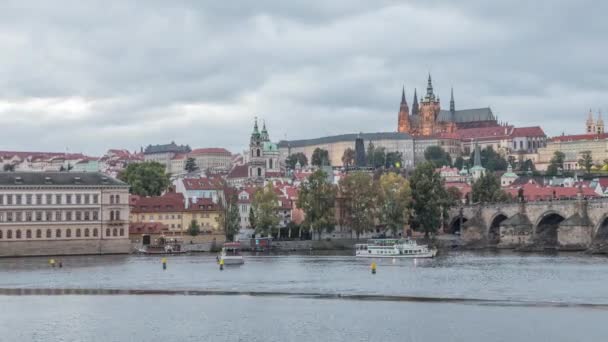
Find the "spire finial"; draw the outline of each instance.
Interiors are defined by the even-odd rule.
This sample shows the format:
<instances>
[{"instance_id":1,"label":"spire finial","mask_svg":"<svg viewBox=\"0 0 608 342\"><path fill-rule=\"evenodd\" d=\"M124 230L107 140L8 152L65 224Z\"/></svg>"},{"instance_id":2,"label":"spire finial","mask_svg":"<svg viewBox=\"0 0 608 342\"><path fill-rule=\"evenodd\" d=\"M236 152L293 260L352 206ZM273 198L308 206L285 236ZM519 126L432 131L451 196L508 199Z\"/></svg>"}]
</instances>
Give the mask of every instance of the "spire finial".
<instances>
[{"instance_id":1,"label":"spire finial","mask_svg":"<svg viewBox=\"0 0 608 342\"><path fill-rule=\"evenodd\" d=\"M414 93L414 97L413 102L412 109L411 111L412 115L418 115L419 105L418 106L417 91L415 87Z\"/></svg>"},{"instance_id":2,"label":"spire finial","mask_svg":"<svg viewBox=\"0 0 608 342\"><path fill-rule=\"evenodd\" d=\"M427 92L427 94L429 97L433 95L433 89L431 75L429 71L428 75Z\"/></svg>"},{"instance_id":3,"label":"spire finial","mask_svg":"<svg viewBox=\"0 0 608 342\"><path fill-rule=\"evenodd\" d=\"M406 103L405 92L405 88L403 84L402 95L401 105L402 104L406 104L407 102Z\"/></svg>"},{"instance_id":4,"label":"spire finial","mask_svg":"<svg viewBox=\"0 0 608 342\"><path fill-rule=\"evenodd\" d=\"M455 104L454 97L453 86L451 89L450 110L450 112L455 112Z\"/></svg>"}]
</instances>

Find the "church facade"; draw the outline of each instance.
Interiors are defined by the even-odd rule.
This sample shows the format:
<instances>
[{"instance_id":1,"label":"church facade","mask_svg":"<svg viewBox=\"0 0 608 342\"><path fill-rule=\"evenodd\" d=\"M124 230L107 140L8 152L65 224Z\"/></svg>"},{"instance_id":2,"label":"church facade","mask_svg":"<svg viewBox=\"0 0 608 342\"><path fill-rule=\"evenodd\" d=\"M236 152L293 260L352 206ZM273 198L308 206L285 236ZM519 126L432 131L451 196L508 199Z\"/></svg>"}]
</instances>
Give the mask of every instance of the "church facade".
<instances>
[{"instance_id":1,"label":"church facade","mask_svg":"<svg viewBox=\"0 0 608 342\"><path fill-rule=\"evenodd\" d=\"M247 166L248 170L248 175L250 179L263 179L267 177L273 177L279 175L281 170L279 159L279 151L277 145L271 142L269 136L265 123L263 123L263 127L260 133L258 126L258 122L256 117L250 140L248 162Z\"/></svg>"},{"instance_id":2,"label":"church facade","mask_svg":"<svg viewBox=\"0 0 608 342\"><path fill-rule=\"evenodd\" d=\"M414 136L431 136L444 133L454 133L459 129L499 126L495 117L490 108L480 108L474 109L456 110L455 105L453 89L452 88L449 110L442 110L439 97L434 94L431 76L429 74L426 91L426 94L421 98L419 104L416 89L414 92L414 97L412 105L411 112L406 99L405 92L403 88L398 118L398 132L410 134Z\"/></svg>"}]
</instances>

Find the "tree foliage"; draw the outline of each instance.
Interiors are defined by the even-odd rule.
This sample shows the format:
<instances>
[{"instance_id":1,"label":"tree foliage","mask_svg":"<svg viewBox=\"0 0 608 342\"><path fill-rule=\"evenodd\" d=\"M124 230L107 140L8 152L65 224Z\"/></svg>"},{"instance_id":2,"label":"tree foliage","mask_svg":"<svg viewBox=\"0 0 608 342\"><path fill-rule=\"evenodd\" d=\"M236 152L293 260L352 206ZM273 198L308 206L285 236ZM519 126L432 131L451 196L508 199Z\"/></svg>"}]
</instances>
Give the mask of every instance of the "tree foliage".
<instances>
[{"instance_id":1,"label":"tree foliage","mask_svg":"<svg viewBox=\"0 0 608 342\"><path fill-rule=\"evenodd\" d=\"M412 191L412 207L416 227L424 232L426 237L436 232L440 225L444 207L448 204L446 200L448 197L443 181L439 174L435 171L435 165L430 162L426 162L417 166L410 180L410 184Z\"/></svg>"},{"instance_id":2,"label":"tree foliage","mask_svg":"<svg viewBox=\"0 0 608 342\"><path fill-rule=\"evenodd\" d=\"M482 166L486 168L489 172L499 171L503 171L507 170L508 164L507 160L493 149L492 146L488 146L482 150L480 155ZM469 168L473 166L474 162L474 156L475 150L470 154L469 163Z\"/></svg>"},{"instance_id":3,"label":"tree foliage","mask_svg":"<svg viewBox=\"0 0 608 342\"><path fill-rule=\"evenodd\" d=\"M194 237L200 234L200 227L197 221L198 220L193 219L188 227L187 232L190 235Z\"/></svg>"},{"instance_id":4,"label":"tree foliage","mask_svg":"<svg viewBox=\"0 0 608 342\"><path fill-rule=\"evenodd\" d=\"M389 169L392 168L401 168L403 165L403 160L402 153L400 152L389 152L387 153L386 154L385 163L385 167Z\"/></svg>"},{"instance_id":5,"label":"tree foliage","mask_svg":"<svg viewBox=\"0 0 608 342\"><path fill-rule=\"evenodd\" d=\"M345 149L342 157L341 160L344 167L349 167L354 165L355 163L355 153L354 149L350 148L346 148L348 149Z\"/></svg>"},{"instance_id":6,"label":"tree foliage","mask_svg":"<svg viewBox=\"0 0 608 342\"><path fill-rule=\"evenodd\" d=\"M505 191L501 188L500 179L496 175L491 172L485 172L482 176L473 183L472 190L472 201L476 203L489 203L506 202L509 198Z\"/></svg>"},{"instance_id":7,"label":"tree foliage","mask_svg":"<svg viewBox=\"0 0 608 342\"><path fill-rule=\"evenodd\" d=\"M308 165L308 160L305 154L301 152L297 152L299 153L290 154L286 159L286 166L290 169L295 169L297 163L299 162L301 167L304 167Z\"/></svg>"},{"instance_id":8,"label":"tree foliage","mask_svg":"<svg viewBox=\"0 0 608 342\"><path fill-rule=\"evenodd\" d=\"M196 164L195 159L190 157L191 158L187 158L184 168L185 171L189 172L193 172L197 170L198 170L198 166Z\"/></svg>"},{"instance_id":9,"label":"tree foliage","mask_svg":"<svg viewBox=\"0 0 608 342\"><path fill-rule=\"evenodd\" d=\"M319 167L325 165L330 165L329 156L329 154L327 150L319 148L316 148L313 152L311 160L311 164Z\"/></svg>"},{"instance_id":10,"label":"tree foliage","mask_svg":"<svg viewBox=\"0 0 608 342\"><path fill-rule=\"evenodd\" d=\"M304 221L302 225L309 228L318 234L319 240L323 231L330 232L334 229L335 223L334 208L335 202L336 190L334 186L327 182L327 174L321 170L318 170L310 175L307 182L303 183L298 194L297 206L304 211Z\"/></svg>"},{"instance_id":11,"label":"tree foliage","mask_svg":"<svg viewBox=\"0 0 608 342\"><path fill-rule=\"evenodd\" d=\"M256 220L255 213L252 206L250 206L249 214L248 219L249 223L249 227L254 230L256 229Z\"/></svg>"},{"instance_id":12,"label":"tree foliage","mask_svg":"<svg viewBox=\"0 0 608 342\"><path fill-rule=\"evenodd\" d=\"M240 217L238 205L237 198L236 194L228 198L225 203L220 200L220 215L218 219L220 227L222 228L228 241L233 241L235 236L239 233L240 227Z\"/></svg>"},{"instance_id":13,"label":"tree foliage","mask_svg":"<svg viewBox=\"0 0 608 342\"><path fill-rule=\"evenodd\" d=\"M453 166L459 170L461 170L465 164L465 160L460 156L458 156L454 161Z\"/></svg>"},{"instance_id":14,"label":"tree foliage","mask_svg":"<svg viewBox=\"0 0 608 342\"><path fill-rule=\"evenodd\" d=\"M361 233L373 229L375 225L374 219L376 215L377 194L372 177L369 174L361 172L355 172L349 174L340 180L340 190L345 198L345 217L352 230L355 231L357 240Z\"/></svg>"},{"instance_id":15,"label":"tree foliage","mask_svg":"<svg viewBox=\"0 0 608 342\"><path fill-rule=\"evenodd\" d=\"M252 206L255 218L255 227L256 233L259 233L268 236L275 232L278 228L279 220L280 220L277 212L278 204L278 197L273 188L271 183L268 183L265 187L257 189L253 197Z\"/></svg>"},{"instance_id":16,"label":"tree foliage","mask_svg":"<svg viewBox=\"0 0 608 342\"><path fill-rule=\"evenodd\" d=\"M118 178L130 185L130 193L142 196L159 196L170 186L170 178L169 174L165 173L165 166L157 162L151 161L146 162L129 164L126 169L119 174Z\"/></svg>"},{"instance_id":17,"label":"tree foliage","mask_svg":"<svg viewBox=\"0 0 608 342\"><path fill-rule=\"evenodd\" d=\"M408 181L401 176L392 172L381 175L378 185L378 195L379 217L380 223L384 224L388 230L395 236L402 230L407 222L409 215L408 207L411 200L411 190Z\"/></svg>"},{"instance_id":18,"label":"tree foliage","mask_svg":"<svg viewBox=\"0 0 608 342\"><path fill-rule=\"evenodd\" d=\"M593 166L594 166L593 159L591 151L583 151L581 154L581 159L579 159L578 163L582 169L583 169L587 172L585 173L590 173Z\"/></svg>"},{"instance_id":19,"label":"tree foliage","mask_svg":"<svg viewBox=\"0 0 608 342\"><path fill-rule=\"evenodd\" d=\"M15 165L13 164L4 164L3 167L3 171L8 172L14 172L15 170Z\"/></svg>"},{"instance_id":20,"label":"tree foliage","mask_svg":"<svg viewBox=\"0 0 608 342\"><path fill-rule=\"evenodd\" d=\"M547 169L546 174L548 176L556 176L562 171L564 167L565 155L563 152L559 151L555 151L553 156L550 161L550 163Z\"/></svg>"},{"instance_id":21,"label":"tree foliage","mask_svg":"<svg viewBox=\"0 0 608 342\"><path fill-rule=\"evenodd\" d=\"M437 168L444 166L451 166L452 163L451 156L439 146L430 146L426 148L424 154L425 160L432 163Z\"/></svg>"}]
</instances>

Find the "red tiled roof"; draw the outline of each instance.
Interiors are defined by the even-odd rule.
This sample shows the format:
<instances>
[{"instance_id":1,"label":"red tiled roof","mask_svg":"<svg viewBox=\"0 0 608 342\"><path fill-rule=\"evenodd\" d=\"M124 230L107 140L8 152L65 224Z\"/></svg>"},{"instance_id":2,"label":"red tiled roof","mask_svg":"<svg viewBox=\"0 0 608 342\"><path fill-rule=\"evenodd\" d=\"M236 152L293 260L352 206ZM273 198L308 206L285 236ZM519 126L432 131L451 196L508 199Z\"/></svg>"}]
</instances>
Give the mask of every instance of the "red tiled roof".
<instances>
[{"instance_id":1,"label":"red tiled roof","mask_svg":"<svg viewBox=\"0 0 608 342\"><path fill-rule=\"evenodd\" d=\"M196 202L191 199L189 199L189 205L187 209L184 210L188 211L215 211L219 210L219 205L213 202L212 199L208 198L197 198Z\"/></svg>"},{"instance_id":2,"label":"red tiled roof","mask_svg":"<svg viewBox=\"0 0 608 342\"><path fill-rule=\"evenodd\" d=\"M159 222L152 222L148 223L129 223L129 234L159 234L165 231L168 231L168 227L166 225Z\"/></svg>"},{"instance_id":3,"label":"red tiled roof","mask_svg":"<svg viewBox=\"0 0 608 342\"><path fill-rule=\"evenodd\" d=\"M172 159L173 160L179 160L186 159L187 155L186 153L177 153L177 155L176 153Z\"/></svg>"},{"instance_id":4,"label":"red tiled roof","mask_svg":"<svg viewBox=\"0 0 608 342\"><path fill-rule=\"evenodd\" d=\"M599 140L608 138L608 133L604 133L602 134L589 134L569 135L565 135L554 137L550 139L553 142L565 142L572 141L591 140L595 140L595 139Z\"/></svg>"},{"instance_id":5,"label":"red tiled roof","mask_svg":"<svg viewBox=\"0 0 608 342\"><path fill-rule=\"evenodd\" d=\"M163 196L145 197L140 197L137 201L132 204L131 212L136 213L149 212L153 213L158 212L173 212L180 211L184 210L184 196L180 193L167 193Z\"/></svg>"},{"instance_id":6,"label":"red tiled roof","mask_svg":"<svg viewBox=\"0 0 608 342\"><path fill-rule=\"evenodd\" d=\"M231 156L231 154L227 149L223 148L200 148L192 151L190 154L226 154Z\"/></svg>"},{"instance_id":7,"label":"red tiled roof","mask_svg":"<svg viewBox=\"0 0 608 342\"><path fill-rule=\"evenodd\" d=\"M271 177L278 178L283 176L283 173L281 172L266 172L265 175L267 177Z\"/></svg>"},{"instance_id":8,"label":"red tiled roof","mask_svg":"<svg viewBox=\"0 0 608 342\"><path fill-rule=\"evenodd\" d=\"M233 179L234 178L247 178L248 176L248 166L246 165L237 165L232 168L232 169L227 176L227 178Z\"/></svg>"},{"instance_id":9,"label":"red tiled roof","mask_svg":"<svg viewBox=\"0 0 608 342\"><path fill-rule=\"evenodd\" d=\"M514 128L512 133L511 136L514 137L544 137L546 136L544 132L541 127L537 126L533 126L531 127L518 127Z\"/></svg>"},{"instance_id":10,"label":"red tiled roof","mask_svg":"<svg viewBox=\"0 0 608 342\"><path fill-rule=\"evenodd\" d=\"M519 188L523 188L525 198L530 201L541 200L548 200L554 197L558 199L575 198L577 197L578 187L542 187L532 183L528 183L518 187L513 187L505 189L506 192L511 194L513 197L517 197ZM598 197L598 194L592 189L588 187L582 187L581 189L584 197Z\"/></svg>"}]
</instances>

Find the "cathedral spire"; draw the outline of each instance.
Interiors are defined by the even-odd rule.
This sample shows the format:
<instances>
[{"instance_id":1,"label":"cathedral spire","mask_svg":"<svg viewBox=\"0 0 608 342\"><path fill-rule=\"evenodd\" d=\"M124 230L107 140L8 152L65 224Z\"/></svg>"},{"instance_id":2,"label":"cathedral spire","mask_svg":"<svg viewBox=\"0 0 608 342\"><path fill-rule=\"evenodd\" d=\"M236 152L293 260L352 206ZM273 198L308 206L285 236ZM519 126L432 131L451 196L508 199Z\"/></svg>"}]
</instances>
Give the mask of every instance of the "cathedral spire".
<instances>
[{"instance_id":1,"label":"cathedral spire","mask_svg":"<svg viewBox=\"0 0 608 342\"><path fill-rule=\"evenodd\" d=\"M406 98L405 95L405 89L403 85L402 94L401 104L407 104Z\"/></svg>"},{"instance_id":2,"label":"cathedral spire","mask_svg":"<svg viewBox=\"0 0 608 342\"><path fill-rule=\"evenodd\" d=\"M428 77L427 90L427 95L429 98L434 96L433 91L432 81L431 76L429 71Z\"/></svg>"},{"instance_id":3,"label":"cathedral spire","mask_svg":"<svg viewBox=\"0 0 608 342\"><path fill-rule=\"evenodd\" d=\"M414 115L418 115L419 106L418 103L417 92L415 87L413 103L411 114Z\"/></svg>"},{"instance_id":4,"label":"cathedral spire","mask_svg":"<svg viewBox=\"0 0 608 342\"><path fill-rule=\"evenodd\" d=\"M455 106L454 97L453 86L451 89L450 110L450 112L455 112Z\"/></svg>"},{"instance_id":5,"label":"cathedral spire","mask_svg":"<svg viewBox=\"0 0 608 342\"><path fill-rule=\"evenodd\" d=\"M477 167L481 167L481 150L477 141L475 141L475 145L474 160L474 166Z\"/></svg>"},{"instance_id":6,"label":"cathedral spire","mask_svg":"<svg viewBox=\"0 0 608 342\"><path fill-rule=\"evenodd\" d=\"M258 126L258 122L257 115L254 120L255 120L254 123L254 128L253 132L254 134L258 134L259 132Z\"/></svg>"}]
</instances>

